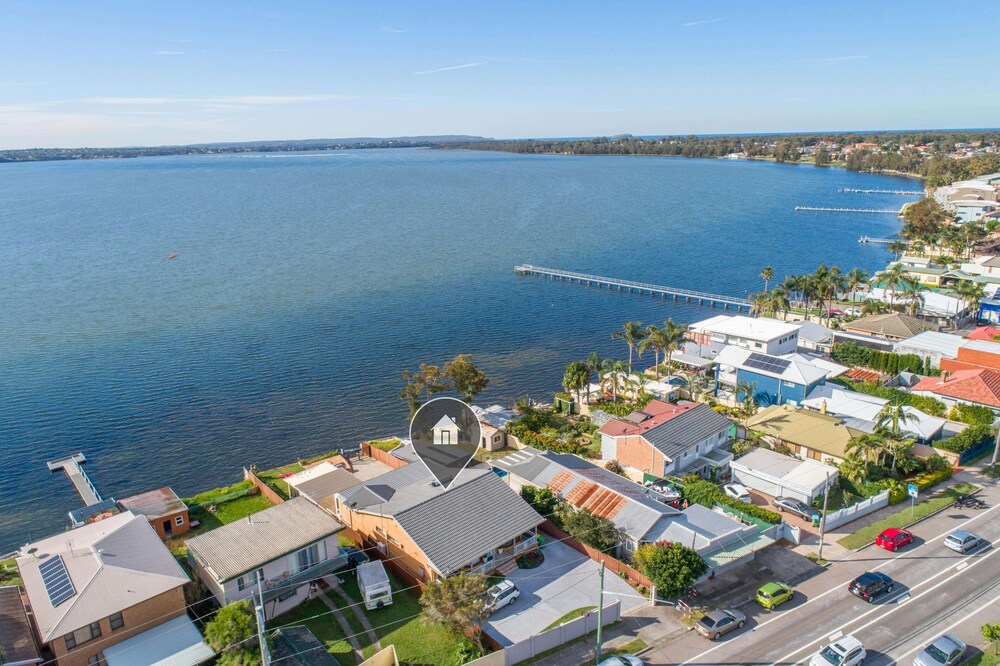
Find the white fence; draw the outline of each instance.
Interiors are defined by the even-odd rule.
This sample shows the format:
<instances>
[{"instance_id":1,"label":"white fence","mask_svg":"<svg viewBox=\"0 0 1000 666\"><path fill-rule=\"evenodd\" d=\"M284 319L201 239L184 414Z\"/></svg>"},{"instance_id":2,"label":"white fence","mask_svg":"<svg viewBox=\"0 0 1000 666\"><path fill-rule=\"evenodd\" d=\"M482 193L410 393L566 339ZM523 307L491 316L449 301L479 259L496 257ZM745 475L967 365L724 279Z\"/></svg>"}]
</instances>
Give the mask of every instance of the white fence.
<instances>
[{"instance_id":1,"label":"white fence","mask_svg":"<svg viewBox=\"0 0 1000 666\"><path fill-rule=\"evenodd\" d=\"M801 528L789 524L784 522L780 522L761 533L776 540L784 539L797 545L801 543Z\"/></svg>"},{"instance_id":2,"label":"white fence","mask_svg":"<svg viewBox=\"0 0 1000 666\"><path fill-rule=\"evenodd\" d=\"M469 663L465 666L510 666L530 659L541 653L559 646L596 630L597 626L597 612L593 609L582 616L519 642ZM606 626L618 621L621 615L621 602L617 600L603 607L602 624Z\"/></svg>"},{"instance_id":3,"label":"white fence","mask_svg":"<svg viewBox=\"0 0 1000 666\"><path fill-rule=\"evenodd\" d=\"M878 494L850 506L831 513L826 516L824 530L829 531L863 516L873 512L888 505L889 501L889 491L885 490Z\"/></svg>"}]
</instances>

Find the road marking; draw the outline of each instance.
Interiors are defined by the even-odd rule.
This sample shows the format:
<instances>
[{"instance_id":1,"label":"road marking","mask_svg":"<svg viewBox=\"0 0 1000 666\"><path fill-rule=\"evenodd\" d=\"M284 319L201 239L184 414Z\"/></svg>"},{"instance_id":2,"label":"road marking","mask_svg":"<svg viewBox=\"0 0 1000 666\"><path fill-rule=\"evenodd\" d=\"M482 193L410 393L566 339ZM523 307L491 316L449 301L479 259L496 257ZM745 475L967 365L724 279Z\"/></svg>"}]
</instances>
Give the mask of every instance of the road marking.
<instances>
[{"instance_id":1,"label":"road marking","mask_svg":"<svg viewBox=\"0 0 1000 666\"><path fill-rule=\"evenodd\" d=\"M1000 502L986 510L944 531L933 537L926 539L919 545L886 559L879 565L871 570L876 571L900 559L912 554L924 547L937 542L943 537L990 513L996 509L1000 508ZM729 644L727 643L720 643L683 662L678 666L685 666L701 660L701 658ZM842 583L820 594L810 598L804 603L792 610L797 610L834 592L840 591ZM779 620L792 613L781 613L767 620L756 624L752 632L766 625ZM939 574L923 582L928 582Z\"/></svg>"},{"instance_id":2,"label":"road marking","mask_svg":"<svg viewBox=\"0 0 1000 666\"><path fill-rule=\"evenodd\" d=\"M835 641L843 636L843 632L842 631L838 631L828 636L828 640L831 642Z\"/></svg>"},{"instance_id":3,"label":"road marking","mask_svg":"<svg viewBox=\"0 0 1000 666\"><path fill-rule=\"evenodd\" d=\"M956 627L966 622L975 615L1000 600L1000 593L994 598L972 611L962 618L945 628L940 634L949 632ZM897 663L911 654L915 652L923 647L923 643L919 643L917 647L913 648L899 657L895 659Z\"/></svg>"},{"instance_id":4,"label":"road marking","mask_svg":"<svg viewBox=\"0 0 1000 666\"><path fill-rule=\"evenodd\" d=\"M821 639L814 639L770 664L772 666L788 662L797 654L817 643ZM852 632L859 632L877 622L883 621L888 616L899 610L901 606L897 605L881 615L855 628ZM924 596L958 576L960 572L954 572L931 587L913 596L914 601ZM871 610L841 625L837 630L842 630L846 627L880 609L879 605ZM1000 550L993 550L987 555L978 558L968 568L977 566L999 552ZM942 573L947 573L951 569L946 569L923 582L931 581Z\"/></svg>"},{"instance_id":5,"label":"road marking","mask_svg":"<svg viewBox=\"0 0 1000 666\"><path fill-rule=\"evenodd\" d=\"M960 571L964 569L968 566L968 562L967 561L963 561L954 567L956 571Z\"/></svg>"},{"instance_id":6,"label":"road marking","mask_svg":"<svg viewBox=\"0 0 1000 666\"><path fill-rule=\"evenodd\" d=\"M896 603L901 604L908 602L911 598L912 597L908 594L904 594L903 596L898 599Z\"/></svg>"}]
</instances>

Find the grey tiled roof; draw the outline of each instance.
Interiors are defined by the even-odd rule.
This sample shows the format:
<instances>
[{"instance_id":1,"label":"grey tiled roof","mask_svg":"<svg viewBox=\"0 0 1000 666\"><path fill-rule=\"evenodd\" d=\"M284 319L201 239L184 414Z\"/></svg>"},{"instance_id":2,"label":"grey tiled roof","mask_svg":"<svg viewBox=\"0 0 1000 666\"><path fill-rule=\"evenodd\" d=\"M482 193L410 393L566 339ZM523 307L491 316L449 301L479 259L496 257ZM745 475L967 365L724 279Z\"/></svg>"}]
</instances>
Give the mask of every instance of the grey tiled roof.
<instances>
[{"instance_id":1,"label":"grey tiled roof","mask_svg":"<svg viewBox=\"0 0 1000 666\"><path fill-rule=\"evenodd\" d=\"M642 434L642 437L658 450L672 460L707 438L728 429L732 425L731 421L705 404L700 404L695 407L679 414Z\"/></svg>"},{"instance_id":2,"label":"grey tiled roof","mask_svg":"<svg viewBox=\"0 0 1000 666\"><path fill-rule=\"evenodd\" d=\"M539 525L543 520L541 516L491 470L467 470L480 473L475 477L397 513L395 519L441 574L447 575L473 562L488 551L496 548Z\"/></svg>"},{"instance_id":3,"label":"grey tiled roof","mask_svg":"<svg viewBox=\"0 0 1000 666\"><path fill-rule=\"evenodd\" d=\"M325 511L303 497L297 497L254 514L248 519L242 519L193 538L186 542L188 548L213 574L220 582L228 581L283 556L294 552L341 530L343 526Z\"/></svg>"}]
</instances>

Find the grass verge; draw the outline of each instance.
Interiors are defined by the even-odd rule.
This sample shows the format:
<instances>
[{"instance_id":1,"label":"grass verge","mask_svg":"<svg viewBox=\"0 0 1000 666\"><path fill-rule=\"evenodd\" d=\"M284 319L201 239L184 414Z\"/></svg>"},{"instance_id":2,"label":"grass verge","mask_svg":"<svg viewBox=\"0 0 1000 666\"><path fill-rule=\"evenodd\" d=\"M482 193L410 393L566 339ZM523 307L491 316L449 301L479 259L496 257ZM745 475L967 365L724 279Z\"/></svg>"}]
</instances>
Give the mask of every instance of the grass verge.
<instances>
[{"instance_id":1,"label":"grass verge","mask_svg":"<svg viewBox=\"0 0 1000 666\"><path fill-rule=\"evenodd\" d=\"M912 508L906 504L896 505L902 507L897 512L842 538L837 541L843 547L854 550L872 542L878 534L889 528L902 528L912 524L940 510L945 508L956 500L958 496L972 492L977 486L967 483L958 483L938 494L925 500L916 503Z\"/></svg>"},{"instance_id":2,"label":"grass verge","mask_svg":"<svg viewBox=\"0 0 1000 666\"><path fill-rule=\"evenodd\" d=\"M587 606L575 609L567 613L546 627L543 631L545 631L566 623L579 617L592 610L596 609L596 606Z\"/></svg>"}]
</instances>

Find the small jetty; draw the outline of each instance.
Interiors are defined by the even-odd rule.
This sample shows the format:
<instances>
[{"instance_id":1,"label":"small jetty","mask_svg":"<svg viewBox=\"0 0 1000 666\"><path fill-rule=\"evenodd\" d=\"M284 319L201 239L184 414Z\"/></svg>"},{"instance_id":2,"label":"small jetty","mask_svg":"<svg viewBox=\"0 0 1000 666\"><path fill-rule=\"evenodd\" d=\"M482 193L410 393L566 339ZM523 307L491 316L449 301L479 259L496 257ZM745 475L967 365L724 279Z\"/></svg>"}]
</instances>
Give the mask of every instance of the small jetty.
<instances>
[{"instance_id":1,"label":"small jetty","mask_svg":"<svg viewBox=\"0 0 1000 666\"><path fill-rule=\"evenodd\" d=\"M740 298L634 281L542 267L525 264L514 266L515 273L519 275L542 277L616 290L622 292L645 294L689 302L740 310L745 309L749 310L751 305L748 300Z\"/></svg>"},{"instance_id":2,"label":"small jetty","mask_svg":"<svg viewBox=\"0 0 1000 666\"><path fill-rule=\"evenodd\" d=\"M911 196L922 196L926 193L921 191L901 190L881 189L870 189L844 188L838 191L845 193L872 194L887 194Z\"/></svg>"},{"instance_id":3,"label":"small jetty","mask_svg":"<svg viewBox=\"0 0 1000 666\"><path fill-rule=\"evenodd\" d=\"M878 238L874 237L862 236L858 242L864 244L870 243L875 244L890 244L895 242L900 239L890 238Z\"/></svg>"},{"instance_id":4,"label":"small jetty","mask_svg":"<svg viewBox=\"0 0 1000 666\"><path fill-rule=\"evenodd\" d=\"M103 500L96 488L81 466L86 462L86 458L82 452L78 453L46 463L49 470L53 473L64 471L86 506L91 506L99 503Z\"/></svg>"},{"instance_id":5,"label":"small jetty","mask_svg":"<svg viewBox=\"0 0 1000 666\"><path fill-rule=\"evenodd\" d=\"M848 208L831 207L795 206L794 211L801 211L829 212L848 213L858 213L881 214L896 214L900 211L893 209Z\"/></svg>"}]
</instances>

